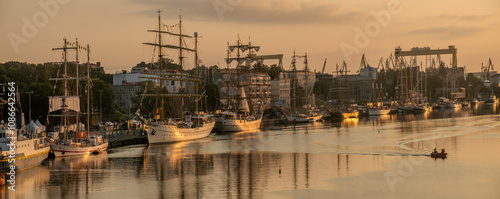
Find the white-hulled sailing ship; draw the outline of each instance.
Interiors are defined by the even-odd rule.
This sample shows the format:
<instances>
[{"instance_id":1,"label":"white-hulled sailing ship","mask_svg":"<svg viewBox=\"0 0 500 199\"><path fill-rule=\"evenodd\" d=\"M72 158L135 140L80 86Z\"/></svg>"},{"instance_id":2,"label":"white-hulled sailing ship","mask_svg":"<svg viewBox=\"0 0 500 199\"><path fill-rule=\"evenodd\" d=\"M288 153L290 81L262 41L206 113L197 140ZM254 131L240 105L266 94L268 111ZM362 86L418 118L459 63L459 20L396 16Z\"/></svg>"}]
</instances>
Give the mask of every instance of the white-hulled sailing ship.
<instances>
[{"instance_id":1,"label":"white-hulled sailing ship","mask_svg":"<svg viewBox=\"0 0 500 199\"><path fill-rule=\"evenodd\" d=\"M241 106L236 112L228 110L222 112L217 115L216 124L215 128L221 132L232 132L253 131L259 129L262 121L262 117L256 117L250 114L248 103L246 99L246 95L244 89L241 87L240 94L242 101L240 102Z\"/></svg>"},{"instance_id":2,"label":"white-hulled sailing ship","mask_svg":"<svg viewBox=\"0 0 500 199\"><path fill-rule=\"evenodd\" d=\"M50 146L46 143L41 134L26 131L26 126L16 128L16 125L9 125L7 121L5 124L0 124L0 173L6 173L11 171L10 165L15 165L15 170L23 170L40 165L49 155ZM20 107L16 107L16 112L21 115L18 119L23 117ZM17 93L14 101L19 102L19 96ZM14 150L12 148L11 141L15 141L15 146ZM15 154L11 154L11 151L16 151ZM22 125L24 122L20 122Z\"/></svg>"},{"instance_id":3,"label":"white-hulled sailing ship","mask_svg":"<svg viewBox=\"0 0 500 199\"><path fill-rule=\"evenodd\" d=\"M228 65L227 72L228 70L227 79L228 80L230 79L229 64L236 60L237 64L236 69L237 78L235 94L232 100L230 96L230 81L226 82L227 99L220 99L226 106L223 111L216 115L216 123L215 128L220 132L251 132L260 129L262 118L262 109L251 113L244 88L243 88L240 80L242 63L246 62L248 68L253 61L252 57L256 54L251 53L255 50L256 51L260 50L260 46L255 46L250 43L246 45L241 44L241 40L238 39L237 44L232 46L228 46L228 56L226 60ZM230 57L230 53L236 49L237 57ZM244 52L248 49L248 53L247 57L241 57L240 53ZM229 105L234 101L235 106Z\"/></svg>"},{"instance_id":4,"label":"white-hulled sailing ship","mask_svg":"<svg viewBox=\"0 0 500 199\"><path fill-rule=\"evenodd\" d=\"M300 123L310 123L315 122L321 119L323 115L319 113L313 104L309 103L310 95L308 91L309 85L308 77L309 77L308 73L309 71L308 66L307 53L303 56L299 56L295 54L295 50L292 58L293 76L293 83L294 103L291 114L287 115L287 119L291 124ZM304 58L304 62L305 66L304 70L305 78L304 86L306 95L306 105L304 106L305 110L301 110L301 112L296 109L298 99L297 95L298 81L296 65L296 58ZM312 94L312 89L311 92Z\"/></svg>"},{"instance_id":5,"label":"white-hulled sailing ship","mask_svg":"<svg viewBox=\"0 0 500 199\"><path fill-rule=\"evenodd\" d=\"M65 38L63 48L54 48L53 50L63 50L63 60L62 64L63 70L63 76L49 79L55 81L63 81L63 96L51 96L49 100L49 117L55 122L55 118L59 118L59 131L53 133L56 135L50 144L52 153L57 157L84 155L94 153L99 153L105 151L108 146L107 140L103 139L102 135L90 135L90 95L91 91L90 74L90 62L88 59L87 67L86 78L79 77L79 70L78 53L81 48L87 50L87 58L89 58L89 44L86 48L79 45L77 40L74 44L69 42ZM81 126L80 119L81 110L80 107L80 94L79 90L80 84L80 79L86 79L85 87L86 91L86 114L86 128ZM75 50L77 60L69 63L67 55L69 50ZM69 64L75 65L74 74L70 74Z\"/></svg>"},{"instance_id":6,"label":"white-hulled sailing ship","mask_svg":"<svg viewBox=\"0 0 500 199\"><path fill-rule=\"evenodd\" d=\"M140 77L154 80L158 80L160 93L154 94L144 93L142 97L154 97L160 99L159 120L156 117L152 120L146 120L141 117L139 108L136 114L145 125L145 129L147 133L149 144L153 144L175 142L203 138L209 136L215 124L213 117L198 111L198 103L199 99L206 96L198 94L198 85L200 81L198 69L197 40L198 36L196 32L194 35L195 41L195 49L190 49L184 46L184 38L192 38L194 36L182 35L182 20L180 20L178 25L179 29L179 33L174 33L167 30L162 30L162 27L160 11L158 11L158 30L148 30L157 34L158 43L144 43L158 48L158 57L159 73L148 72L144 74L148 76ZM166 73L162 61L163 57L162 48L175 49L179 50L179 64L181 68L178 73ZM180 98L181 103L179 108L180 114L180 118L176 120L174 119L165 119L165 98ZM196 75L192 75L184 74L183 69L183 51L195 52L195 57ZM164 81L180 81L180 88L178 93L165 93ZM193 114L184 112L184 98L196 98L196 112ZM162 37L163 34L179 37L179 46L163 44ZM184 86L184 82L195 82L195 86L196 94L186 94Z\"/></svg>"}]
</instances>

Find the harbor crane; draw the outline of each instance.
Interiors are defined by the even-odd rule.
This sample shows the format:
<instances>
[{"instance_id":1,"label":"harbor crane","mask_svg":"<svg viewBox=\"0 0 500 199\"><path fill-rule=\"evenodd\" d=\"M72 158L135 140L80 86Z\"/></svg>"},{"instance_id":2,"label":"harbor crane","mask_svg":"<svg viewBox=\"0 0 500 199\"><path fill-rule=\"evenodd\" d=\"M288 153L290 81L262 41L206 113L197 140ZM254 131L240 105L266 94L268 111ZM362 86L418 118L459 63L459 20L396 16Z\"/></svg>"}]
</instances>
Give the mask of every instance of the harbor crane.
<instances>
[{"instance_id":1,"label":"harbor crane","mask_svg":"<svg viewBox=\"0 0 500 199\"><path fill-rule=\"evenodd\" d=\"M322 75L324 73L327 61L327 58L325 58L324 64L322 70Z\"/></svg>"},{"instance_id":2,"label":"harbor crane","mask_svg":"<svg viewBox=\"0 0 500 199\"><path fill-rule=\"evenodd\" d=\"M481 64L481 70L482 74L481 76L483 77L481 77L483 81L489 81L490 79L490 71L494 70L494 65L492 63L491 58L489 58L489 61L487 66L483 66L483 64Z\"/></svg>"}]
</instances>

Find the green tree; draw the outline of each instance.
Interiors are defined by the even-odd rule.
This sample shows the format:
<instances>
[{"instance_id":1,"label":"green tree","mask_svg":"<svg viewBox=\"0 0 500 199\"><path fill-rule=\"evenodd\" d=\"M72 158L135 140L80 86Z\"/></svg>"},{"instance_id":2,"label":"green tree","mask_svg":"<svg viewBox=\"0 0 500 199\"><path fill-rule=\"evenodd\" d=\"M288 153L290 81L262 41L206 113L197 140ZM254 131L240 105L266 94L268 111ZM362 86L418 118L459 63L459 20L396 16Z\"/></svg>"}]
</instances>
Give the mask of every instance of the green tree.
<instances>
[{"instance_id":1,"label":"green tree","mask_svg":"<svg viewBox=\"0 0 500 199\"><path fill-rule=\"evenodd\" d=\"M113 107L113 103L115 95L113 90L111 88L110 84L108 84L102 80L101 79L100 79L93 80L92 94L93 96L94 105L96 105L96 107L100 107L100 101L101 93L98 91L103 89L102 94L102 108L104 113L113 113L115 109Z\"/></svg>"},{"instance_id":2,"label":"green tree","mask_svg":"<svg viewBox=\"0 0 500 199\"><path fill-rule=\"evenodd\" d=\"M268 73L269 71L269 67L266 65L260 62L258 62L254 64L253 67L252 72L264 73Z\"/></svg>"},{"instance_id":3,"label":"green tree","mask_svg":"<svg viewBox=\"0 0 500 199\"><path fill-rule=\"evenodd\" d=\"M314 87L314 92L315 96L323 100L326 100L328 97L332 80L333 79L328 78L324 78L317 81L315 82Z\"/></svg>"},{"instance_id":4,"label":"green tree","mask_svg":"<svg viewBox=\"0 0 500 199\"><path fill-rule=\"evenodd\" d=\"M282 72L282 68L275 64L274 64L270 66L269 69L268 75L270 76L271 80L277 79L281 73Z\"/></svg>"},{"instance_id":5,"label":"green tree","mask_svg":"<svg viewBox=\"0 0 500 199\"><path fill-rule=\"evenodd\" d=\"M219 103L220 98L220 94L219 87L215 84L207 84L205 87L205 89L207 97L207 107L209 111L213 111L217 110L218 107L217 106Z\"/></svg>"}]
</instances>

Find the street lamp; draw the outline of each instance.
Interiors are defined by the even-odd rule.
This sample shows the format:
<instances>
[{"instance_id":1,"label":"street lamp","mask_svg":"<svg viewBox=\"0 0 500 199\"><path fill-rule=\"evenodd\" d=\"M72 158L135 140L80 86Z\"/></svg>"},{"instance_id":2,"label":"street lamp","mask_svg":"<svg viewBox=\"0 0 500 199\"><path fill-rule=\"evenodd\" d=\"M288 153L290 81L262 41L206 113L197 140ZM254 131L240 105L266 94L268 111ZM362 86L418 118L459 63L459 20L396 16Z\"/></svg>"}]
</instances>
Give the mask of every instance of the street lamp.
<instances>
[{"instance_id":1,"label":"street lamp","mask_svg":"<svg viewBox=\"0 0 500 199\"><path fill-rule=\"evenodd\" d=\"M100 115L101 125L102 123L102 94L103 90L98 90L100 93Z\"/></svg>"}]
</instances>

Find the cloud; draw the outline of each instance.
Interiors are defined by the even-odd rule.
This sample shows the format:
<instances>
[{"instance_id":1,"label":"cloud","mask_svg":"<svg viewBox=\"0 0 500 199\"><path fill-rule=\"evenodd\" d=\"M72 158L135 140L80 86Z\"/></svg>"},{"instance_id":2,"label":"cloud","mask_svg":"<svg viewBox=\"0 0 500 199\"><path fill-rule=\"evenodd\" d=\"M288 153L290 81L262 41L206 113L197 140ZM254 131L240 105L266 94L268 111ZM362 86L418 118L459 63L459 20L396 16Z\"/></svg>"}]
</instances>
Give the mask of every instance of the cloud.
<instances>
[{"instance_id":1,"label":"cloud","mask_svg":"<svg viewBox=\"0 0 500 199\"><path fill-rule=\"evenodd\" d=\"M436 17L443 19L453 20L470 21L485 20L491 18L492 16L491 14L481 15L465 15L449 14L445 14L447 13L439 15Z\"/></svg>"},{"instance_id":2,"label":"cloud","mask_svg":"<svg viewBox=\"0 0 500 199\"><path fill-rule=\"evenodd\" d=\"M486 29L485 27L476 27L468 26L470 27L456 26L436 26L438 27L434 27L418 29L406 32L409 34L413 34L420 35L424 34L433 35L441 39L456 39L456 38L468 36L482 31Z\"/></svg>"},{"instance_id":3,"label":"cloud","mask_svg":"<svg viewBox=\"0 0 500 199\"><path fill-rule=\"evenodd\" d=\"M278 24L339 24L354 23L360 20L366 19L370 16L368 11L356 11L348 9L342 4L328 1L296 0L292 1L274 0L170 0L166 1L158 0L128 0L133 3L155 6L155 8L138 12L135 14L150 15L157 9L172 13L180 13L182 8L183 16L193 19L204 21L223 21L239 23Z\"/></svg>"}]
</instances>

